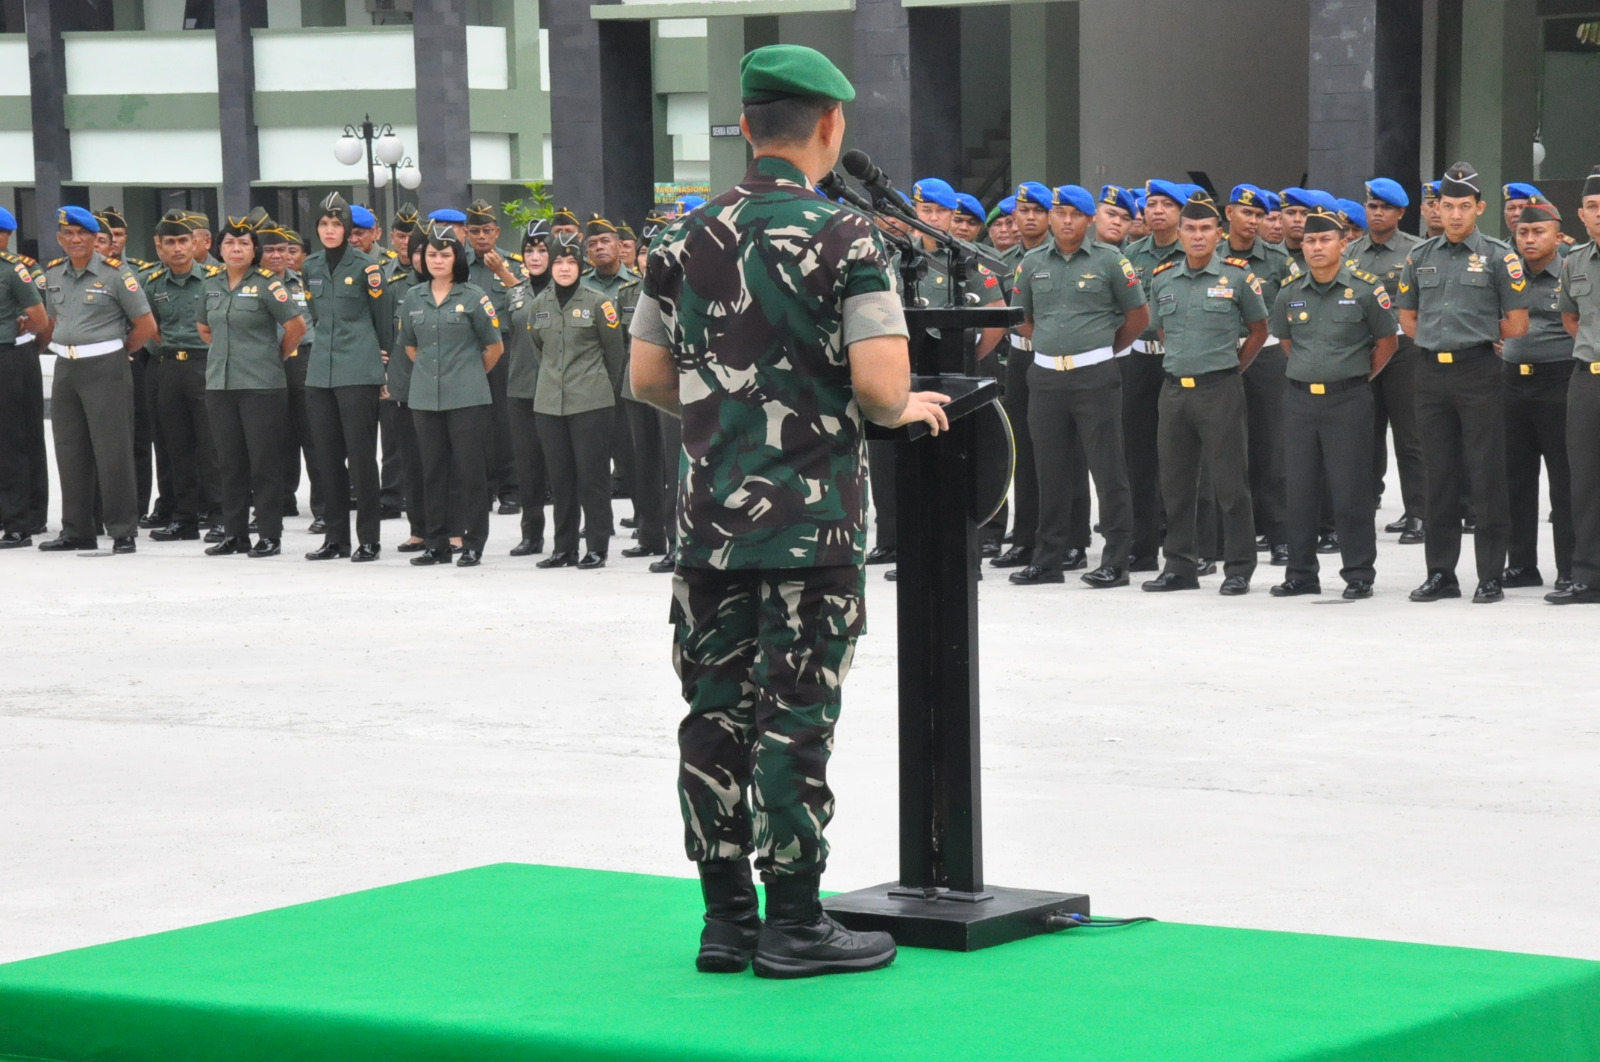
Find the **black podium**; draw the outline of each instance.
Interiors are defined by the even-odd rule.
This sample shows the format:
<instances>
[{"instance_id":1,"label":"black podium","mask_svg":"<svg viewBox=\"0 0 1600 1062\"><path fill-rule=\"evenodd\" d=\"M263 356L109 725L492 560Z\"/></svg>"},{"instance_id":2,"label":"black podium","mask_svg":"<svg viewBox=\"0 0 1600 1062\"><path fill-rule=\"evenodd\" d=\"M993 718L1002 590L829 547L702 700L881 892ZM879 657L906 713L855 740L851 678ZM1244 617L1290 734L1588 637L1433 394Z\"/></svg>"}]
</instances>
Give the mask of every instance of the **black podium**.
<instances>
[{"instance_id":1,"label":"black podium","mask_svg":"<svg viewBox=\"0 0 1600 1062\"><path fill-rule=\"evenodd\" d=\"M1059 912L1090 914L1088 896L987 886L983 878L981 813L977 586L978 558L977 527L996 510L1009 482L1012 444L996 380L976 375L967 353L967 330L1010 326L1021 317L1020 307L906 309L912 340L913 389L949 394L950 430L933 437L922 424L900 430L869 429L870 437L895 440L896 501L899 510L898 573L900 881L826 899L827 911L850 929L887 931L903 946L972 951L1049 931L1046 917Z\"/></svg>"}]
</instances>

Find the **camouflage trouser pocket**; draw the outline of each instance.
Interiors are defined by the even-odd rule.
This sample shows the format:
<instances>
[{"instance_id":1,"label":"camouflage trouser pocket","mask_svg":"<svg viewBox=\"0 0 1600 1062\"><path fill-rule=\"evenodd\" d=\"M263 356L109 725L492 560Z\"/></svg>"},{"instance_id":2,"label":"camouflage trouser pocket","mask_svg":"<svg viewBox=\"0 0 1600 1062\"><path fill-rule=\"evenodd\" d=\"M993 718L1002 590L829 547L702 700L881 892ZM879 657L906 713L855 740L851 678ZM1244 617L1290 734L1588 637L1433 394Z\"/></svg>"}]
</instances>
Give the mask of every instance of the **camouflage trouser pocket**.
<instances>
[{"instance_id":1,"label":"camouflage trouser pocket","mask_svg":"<svg viewBox=\"0 0 1600 1062\"><path fill-rule=\"evenodd\" d=\"M731 571L680 568L673 585L674 663L689 710L680 727L680 790L687 853L692 860L731 859L757 852L757 869L789 873L822 869L828 853L823 831L833 812L833 796L826 782L826 768L840 707L840 694L864 620L863 569L851 566L793 570Z\"/></svg>"}]
</instances>

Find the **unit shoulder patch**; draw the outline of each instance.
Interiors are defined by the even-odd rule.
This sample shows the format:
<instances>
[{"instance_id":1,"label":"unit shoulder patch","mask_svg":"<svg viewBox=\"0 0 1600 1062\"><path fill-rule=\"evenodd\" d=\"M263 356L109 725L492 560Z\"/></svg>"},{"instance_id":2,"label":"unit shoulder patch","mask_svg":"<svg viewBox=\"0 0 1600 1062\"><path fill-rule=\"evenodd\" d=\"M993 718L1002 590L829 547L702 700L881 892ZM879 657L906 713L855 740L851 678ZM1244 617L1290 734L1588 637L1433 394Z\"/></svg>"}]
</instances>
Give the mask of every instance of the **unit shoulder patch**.
<instances>
[{"instance_id":1,"label":"unit shoulder patch","mask_svg":"<svg viewBox=\"0 0 1600 1062\"><path fill-rule=\"evenodd\" d=\"M619 319L616 310L613 304L610 300L602 300L600 308L607 322L609 327L614 328L618 327Z\"/></svg>"}]
</instances>

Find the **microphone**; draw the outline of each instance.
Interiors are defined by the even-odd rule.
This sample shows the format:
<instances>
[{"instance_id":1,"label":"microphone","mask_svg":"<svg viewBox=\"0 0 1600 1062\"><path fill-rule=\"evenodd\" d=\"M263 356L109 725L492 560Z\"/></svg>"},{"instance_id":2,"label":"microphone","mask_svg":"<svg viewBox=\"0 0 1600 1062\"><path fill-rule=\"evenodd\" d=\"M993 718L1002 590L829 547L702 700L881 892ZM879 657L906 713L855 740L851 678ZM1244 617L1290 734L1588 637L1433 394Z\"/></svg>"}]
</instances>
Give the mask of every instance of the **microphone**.
<instances>
[{"instance_id":1,"label":"microphone","mask_svg":"<svg viewBox=\"0 0 1600 1062\"><path fill-rule=\"evenodd\" d=\"M831 171L817 182L817 188L826 195L836 200L842 200L847 204L869 214L874 212L871 201L850 187L836 171Z\"/></svg>"},{"instance_id":2,"label":"microphone","mask_svg":"<svg viewBox=\"0 0 1600 1062\"><path fill-rule=\"evenodd\" d=\"M866 186L875 196L887 199L896 200L895 190L891 180L882 170L875 165L866 153L858 149L852 149L844 153L841 162L846 172Z\"/></svg>"}]
</instances>

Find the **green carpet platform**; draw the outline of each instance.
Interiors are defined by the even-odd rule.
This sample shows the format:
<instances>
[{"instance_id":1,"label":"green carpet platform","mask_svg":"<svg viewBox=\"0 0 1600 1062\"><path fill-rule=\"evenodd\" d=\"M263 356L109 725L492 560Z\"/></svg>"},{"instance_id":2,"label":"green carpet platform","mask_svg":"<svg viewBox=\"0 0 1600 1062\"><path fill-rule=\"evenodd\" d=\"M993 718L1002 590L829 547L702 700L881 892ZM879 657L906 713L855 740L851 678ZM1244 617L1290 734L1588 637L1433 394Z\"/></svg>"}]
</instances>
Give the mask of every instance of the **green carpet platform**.
<instances>
[{"instance_id":1,"label":"green carpet platform","mask_svg":"<svg viewBox=\"0 0 1600 1062\"><path fill-rule=\"evenodd\" d=\"M1561 958L1167 923L1069 931L970 954L907 950L884 972L787 982L697 974L691 965L699 912L698 884L690 880L505 863L244 917L0 966L0 1056L9 1059L247 1062L428 1062L516 1060L672 1062L1247 1062L1365 1060L1396 1062L1591 1062L1600 1059L1600 964Z\"/></svg>"}]
</instances>

